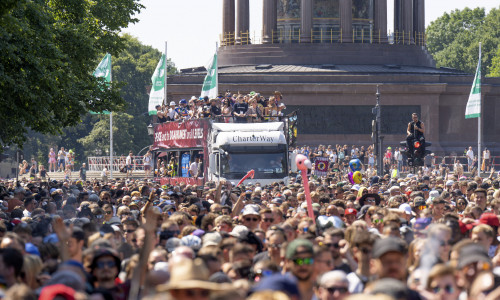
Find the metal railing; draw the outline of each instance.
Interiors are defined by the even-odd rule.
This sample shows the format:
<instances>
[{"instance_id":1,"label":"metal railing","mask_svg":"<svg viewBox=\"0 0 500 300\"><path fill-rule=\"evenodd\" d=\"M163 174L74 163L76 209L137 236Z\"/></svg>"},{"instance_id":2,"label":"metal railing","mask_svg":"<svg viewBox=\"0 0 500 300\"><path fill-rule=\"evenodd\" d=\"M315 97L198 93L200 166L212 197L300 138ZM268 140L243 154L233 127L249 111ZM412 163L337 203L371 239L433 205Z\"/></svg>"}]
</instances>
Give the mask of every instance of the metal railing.
<instances>
[{"instance_id":1,"label":"metal railing","mask_svg":"<svg viewBox=\"0 0 500 300\"><path fill-rule=\"evenodd\" d=\"M379 44L386 43L390 44L426 46L427 41L427 37L426 33L418 32L414 32L396 31L383 36L381 31L374 31L369 28L353 28L352 37L347 40L343 38L343 33L342 29L321 29L311 29L310 35L305 41L303 32L299 29L288 29L286 30L280 29L272 31L272 35L270 40L270 44L303 43L326 43L330 44L341 43L356 43ZM226 46L256 44L263 44L263 37L259 36L254 33L251 39L250 31L240 32L238 39L234 32L224 33L220 35L220 46Z\"/></svg>"},{"instance_id":2,"label":"metal railing","mask_svg":"<svg viewBox=\"0 0 500 300\"><path fill-rule=\"evenodd\" d=\"M87 157L88 163L88 171L102 171L105 165L109 171L110 165L110 156L99 156L95 157ZM113 172L118 172L125 166L126 162L126 156L120 156L118 157L113 157ZM132 156L132 166L133 170L144 171L143 156Z\"/></svg>"}]
</instances>

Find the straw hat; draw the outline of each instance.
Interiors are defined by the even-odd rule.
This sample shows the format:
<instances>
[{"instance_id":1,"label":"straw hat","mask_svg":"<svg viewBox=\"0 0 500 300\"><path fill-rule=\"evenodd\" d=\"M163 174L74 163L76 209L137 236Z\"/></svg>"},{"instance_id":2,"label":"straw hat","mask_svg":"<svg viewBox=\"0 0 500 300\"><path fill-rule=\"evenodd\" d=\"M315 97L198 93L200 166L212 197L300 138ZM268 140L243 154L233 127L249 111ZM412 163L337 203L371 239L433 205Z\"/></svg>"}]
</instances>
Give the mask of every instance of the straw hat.
<instances>
[{"instance_id":1,"label":"straw hat","mask_svg":"<svg viewBox=\"0 0 500 300\"><path fill-rule=\"evenodd\" d=\"M198 258L194 260L182 260L175 264L171 271L170 282L162 285L158 286L157 290L160 292L165 291L183 289L204 289L214 291L218 291L227 289L227 286L212 282L209 282L209 272L203 261Z\"/></svg>"}]
</instances>

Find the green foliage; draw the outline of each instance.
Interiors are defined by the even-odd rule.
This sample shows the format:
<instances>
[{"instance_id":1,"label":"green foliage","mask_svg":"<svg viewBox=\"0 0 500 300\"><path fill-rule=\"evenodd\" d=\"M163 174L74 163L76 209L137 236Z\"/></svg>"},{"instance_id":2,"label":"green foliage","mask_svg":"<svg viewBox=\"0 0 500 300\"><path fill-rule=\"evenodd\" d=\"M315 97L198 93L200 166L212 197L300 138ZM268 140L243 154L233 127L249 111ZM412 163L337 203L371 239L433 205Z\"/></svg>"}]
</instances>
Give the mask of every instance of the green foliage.
<instances>
[{"instance_id":1,"label":"green foliage","mask_svg":"<svg viewBox=\"0 0 500 300\"><path fill-rule=\"evenodd\" d=\"M2 100L0 126L0 144L7 145L16 144L21 147L30 131L46 134L60 134L63 128L79 124L88 111L117 110L122 109L125 103L119 92L119 86L112 84L110 88L105 88L104 81L94 78L91 74L104 52L118 53L124 45L123 39L118 35L121 29L136 21L133 17L143 6L136 0L6 0L0 4L0 68L0 93Z\"/></svg>"},{"instance_id":2,"label":"green foliage","mask_svg":"<svg viewBox=\"0 0 500 300\"><path fill-rule=\"evenodd\" d=\"M153 142L147 134L147 126L150 122L150 118L147 114L147 109L149 98L147 93L151 84L151 77L161 56L161 52L149 46L142 45L136 38L126 34L122 36L124 48L118 55L112 57L113 67L112 65L113 83L120 85L120 94L125 101L121 112L113 111L113 126L114 152L118 155L127 154L130 149L135 153ZM75 151L77 164L85 162L88 156L96 156L96 149L101 150L101 155L106 155L106 151L109 147L109 115L96 115L86 114L78 125L64 128L60 135L29 134L30 138L24 145L24 151L27 157L38 157L43 156L41 162L46 163L46 157L49 151L50 147L57 148L61 146ZM175 74L177 70L172 62L168 59L167 64L168 74ZM98 62L96 62L94 68L97 66Z\"/></svg>"},{"instance_id":3,"label":"green foliage","mask_svg":"<svg viewBox=\"0 0 500 300\"><path fill-rule=\"evenodd\" d=\"M474 73L477 65L479 42L482 42L482 70L483 74L490 74L492 65L492 60L497 50L500 43L500 9L492 9L486 16L484 8L478 8L472 9L466 8L463 10L455 10L450 14L446 13L441 17L430 24L427 29L427 46L429 51L433 56L437 63L437 67L445 66L465 71L469 73Z\"/></svg>"},{"instance_id":4,"label":"green foliage","mask_svg":"<svg viewBox=\"0 0 500 300\"><path fill-rule=\"evenodd\" d=\"M499 46L496 53L492 60L492 64L490 70L489 76L496 77L500 77L500 44Z\"/></svg>"}]
</instances>

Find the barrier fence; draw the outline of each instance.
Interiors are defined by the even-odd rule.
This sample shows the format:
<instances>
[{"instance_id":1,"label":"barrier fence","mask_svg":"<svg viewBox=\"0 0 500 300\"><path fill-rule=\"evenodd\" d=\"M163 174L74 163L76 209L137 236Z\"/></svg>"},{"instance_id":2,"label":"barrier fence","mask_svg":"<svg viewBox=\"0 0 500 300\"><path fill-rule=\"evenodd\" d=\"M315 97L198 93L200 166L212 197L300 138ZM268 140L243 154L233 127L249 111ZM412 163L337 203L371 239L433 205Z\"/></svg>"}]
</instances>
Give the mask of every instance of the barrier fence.
<instances>
[{"instance_id":1,"label":"barrier fence","mask_svg":"<svg viewBox=\"0 0 500 300\"><path fill-rule=\"evenodd\" d=\"M462 164L464 171L467 172L468 160L466 156L453 156L449 155L451 156L435 156L435 158L433 164L436 165L443 165L447 167L451 170L455 169L454 168L455 160L459 160L457 161ZM495 170L500 171L500 156L491 156L489 163L490 164L485 164L485 169L481 171L483 172L487 172L488 168L494 167ZM482 161L479 163L479 167L481 167L483 162Z\"/></svg>"},{"instance_id":2,"label":"barrier fence","mask_svg":"<svg viewBox=\"0 0 500 300\"><path fill-rule=\"evenodd\" d=\"M285 29L273 30L271 35L270 44L299 43L357 43L380 44L385 43L403 45L412 45L425 46L427 39L426 34L421 32L414 32L396 31L385 36L382 35L381 31L374 31L369 28L353 28L352 35L349 39L344 38L342 29L327 28L317 28L312 30L305 41L303 32L299 29ZM234 32L224 33L220 34L220 43L222 46L257 44L263 44L263 38L255 34L251 35L249 31L242 32L237 36Z\"/></svg>"},{"instance_id":3,"label":"barrier fence","mask_svg":"<svg viewBox=\"0 0 500 300\"><path fill-rule=\"evenodd\" d=\"M110 171L110 156L97 156L95 157L88 157L88 171L102 171L105 165ZM113 157L113 172L118 172L125 166L126 162L126 156L119 156L117 157ZM132 166L133 170L144 171L143 156L132 156Z\"/></svg>"}]
</instances>

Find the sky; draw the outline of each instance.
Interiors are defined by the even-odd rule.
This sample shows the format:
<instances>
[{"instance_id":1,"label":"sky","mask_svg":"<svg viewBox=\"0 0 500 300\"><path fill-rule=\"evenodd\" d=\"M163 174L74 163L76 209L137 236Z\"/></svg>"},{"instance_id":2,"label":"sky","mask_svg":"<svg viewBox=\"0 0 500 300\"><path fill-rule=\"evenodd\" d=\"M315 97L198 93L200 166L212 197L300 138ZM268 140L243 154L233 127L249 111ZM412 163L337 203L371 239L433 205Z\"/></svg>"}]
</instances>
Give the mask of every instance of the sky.
<instances>
[{"instance_id":1,"label":"sky","mask_svg":"<svg viewBox=\"0 0 500 300\"><path fill-rule=\"evenodd\" d=\"M191 67L206 66L215 50L222 28L222 0L142 0L141 3L146 7L136 16L140 21L127 27L124 32L136 37L145 45L150 45L163 52L167 42L167 57L171 59L179 69ZM488 11L495 7L500 7L499 0L427 0L425 4L426 26L441 16L446 12L450 12L456 9L483 7ZM259 36L262 29L262 0L250 0L250 29L251 35ZM388 31L392 31L393 1L388 0Z\"/></svg>"}]
</instances>

